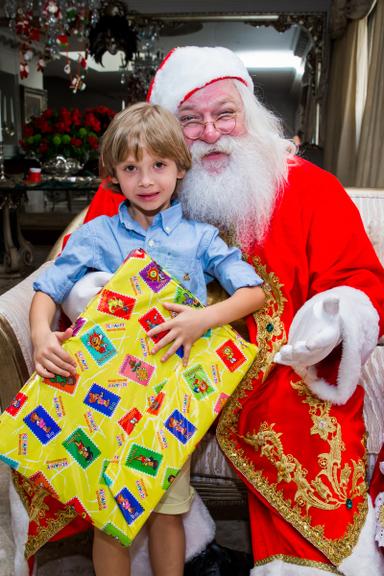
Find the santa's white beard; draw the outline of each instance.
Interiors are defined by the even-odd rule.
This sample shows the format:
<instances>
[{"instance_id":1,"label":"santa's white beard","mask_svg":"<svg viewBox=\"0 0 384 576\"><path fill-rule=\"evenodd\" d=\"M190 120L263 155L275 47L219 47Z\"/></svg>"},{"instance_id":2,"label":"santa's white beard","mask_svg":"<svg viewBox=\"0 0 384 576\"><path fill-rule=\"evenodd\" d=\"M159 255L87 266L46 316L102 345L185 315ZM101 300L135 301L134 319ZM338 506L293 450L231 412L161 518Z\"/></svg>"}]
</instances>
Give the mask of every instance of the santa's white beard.
<instances>
[{"instance_id":1,"label":"santa's white beard","mask_svg":"<svg viewBox=\"0 0 384 576\"><path fill-rule=\"evenodd\" d=\"M222 229L233 231L237 242L247 249L256 240L261 242L267 231L280 182L285 170L285 160L280 162L279 170L274 167L267 155L259 152L260 145L256 144L251 135L238 137L222 136L218 142L212 145L199 141L192 144L191 151L193 160L192 167L180 184L178 191L184 214L189 218L213 224ZM205 166L202 161L204 156L214 151L227 153L228 157L213 171L214 163L210 166L205 159Z\"/></svg>"}]
</instances>

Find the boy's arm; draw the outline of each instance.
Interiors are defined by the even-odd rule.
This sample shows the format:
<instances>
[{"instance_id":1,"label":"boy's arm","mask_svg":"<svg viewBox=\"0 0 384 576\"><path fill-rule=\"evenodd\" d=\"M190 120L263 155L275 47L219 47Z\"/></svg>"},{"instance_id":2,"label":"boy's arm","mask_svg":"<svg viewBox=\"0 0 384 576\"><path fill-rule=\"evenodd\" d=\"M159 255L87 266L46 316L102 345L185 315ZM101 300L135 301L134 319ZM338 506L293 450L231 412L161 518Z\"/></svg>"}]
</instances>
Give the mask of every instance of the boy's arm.
<instances>
[{"instance_id":1,"label":"boy's arm","mask_svg":"<svg viewBox=\"0 0 384 576\"><path fill-rule=\"evenodd\" d=\"M36 371L40 376L51 378L56 374L67 377L75 373L75 362L67 352L62 348L61 344L72 335L72 329L68 328L65 332L52 332L51 325L56 311L57 305L51 297L43 292L37 291L33 298L30 311L30 317L31 336L33 347L33 357Z\"/></svg>"},{"instance_id":2,"label":"boy's arm","mask_svg":"<svg viewBox=\"0 0 384 576\"><path fill-rule=\"evenodd\" d=\"M171 303L165 303L164 306L167 310L178 313L176 317L157 326L148 332L149 337L168 330L170 331L151 349L153 354L173 341L168 351L162 356L162 361L167 360L182 345L184 349L183 363L187 366L192 344L209 329L237 320L260 309L265 303L265 293L259 285L252 287L243 287L236 290L232 296L223 301L201 309L197 309L182 305Z\"/></svg>"}]
</instances>

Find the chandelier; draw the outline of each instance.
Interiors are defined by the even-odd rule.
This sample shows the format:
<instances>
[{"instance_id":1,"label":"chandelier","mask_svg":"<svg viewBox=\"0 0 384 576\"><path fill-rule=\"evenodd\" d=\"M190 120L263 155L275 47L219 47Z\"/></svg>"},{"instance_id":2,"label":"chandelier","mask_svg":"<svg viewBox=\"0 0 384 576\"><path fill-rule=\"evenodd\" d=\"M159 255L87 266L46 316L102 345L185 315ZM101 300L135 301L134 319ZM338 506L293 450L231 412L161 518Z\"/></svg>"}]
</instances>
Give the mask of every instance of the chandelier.
<instances>
[{"instance_id":1,"label":"chandelier","mask_svg":"<svg viewBox=\"0 0 384 576\"><path fill-rule=\"evenodd\" d=\"M69 38L76 36L82 48L79 52L78 70L76 74L71 74L71 87L79 87L82 76L81 72L87 68L87 46L89 29L95 25L99 17L99 10L103 0L6 0L4 5L5 13L9 20L9 26L15 35L19 43L19 73L21 78L27 78L30 72L30 64L35 56L37 60L37 70L43 72L48 61L60 58L62 51L68 48Z\"/></svg>"},{"instance_id":2,"label":"chandelier","mask_svg":"<svg viewBox=\"0 0 384 576\"><path fill-rule=\"evenodd\" d=\"M122 52L121 73L121 83L129 85L135 84L137 90L145 91L150 80L161 59L161 55L156 51L155 46L158 39L161 23L136 14L128 13L127 6L120 0L5 0L5 13L9 21L9 26L16 36L19 44L20 63L19 68L20 77L25 79L29 75L31 61L36 58L38 71L43 72L48 61L60 58L68 50L70 39L76 38L76 45L79 46L77 64L75 68L67 56L64 72L68 75L71 89L75 93L86 88L86 72L89 54L101 65L104 52L114 54Z\"/></svg>"},{"instance_id":3,"label":"chandelier","mask_svg":"<svg viewBox=\"0 0 384 576\"><path fill-rule=\"evenodd\" d=\"M137 37L137 50L133 56L132 60L125 65L121 65L121 83L125 88L127 103L131 103L145 99L150 83L163 58L163 53L157 49L157 44L162 24L158 22L146 20L141 20L136 23Z\"/></svg>"}]
</instances>

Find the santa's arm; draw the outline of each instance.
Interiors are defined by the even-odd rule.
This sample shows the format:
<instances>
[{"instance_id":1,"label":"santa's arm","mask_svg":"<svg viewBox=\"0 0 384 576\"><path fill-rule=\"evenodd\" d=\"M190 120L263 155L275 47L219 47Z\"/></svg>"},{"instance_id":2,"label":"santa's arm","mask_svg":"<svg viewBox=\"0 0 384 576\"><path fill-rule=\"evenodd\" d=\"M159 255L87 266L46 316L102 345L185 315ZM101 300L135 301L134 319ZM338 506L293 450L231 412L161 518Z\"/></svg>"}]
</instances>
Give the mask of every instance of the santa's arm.
<instances>
[{"instance_id":1,"label":"santa's arm","mask_svg":"<svg viewBox=\"0 0 384 576\"><path fill-rule=\"evenodd\" d=\"M366 235L357 209L335 179L327 174L321 202L312 204L308 220L307 248L310 284L308 290L310 297L297 312L290 327L288 342L275 357L275 362L291 366L300 374L311 389L319 398L339 404L345 403L353 393L359 381L362 366L375 346L383 327L384 309L384 272ZM341 351L336 384L332 384L318 375L318 364L330 354L340 343Z\"/></svg>"},{"instance_id":2,"label":"santa's arm","mask_svg":"<svg viewBox=\"0 0 384 576\"><path fill-rule=\"evenodd\" d=\"M340 286L323 292L314 296L301 307L295 316L290 328L288 342L274 358L277 363L292 366L302 377L314 394L320 398L336 404L344 404L353 393L359 381L362 366L376 345L379 333L379 315L365 293L349 286ZM329 355L340 342L342 346L336 385L331 385L326 379L319 376L316 365Z\"/></svg>"}]
</instances>

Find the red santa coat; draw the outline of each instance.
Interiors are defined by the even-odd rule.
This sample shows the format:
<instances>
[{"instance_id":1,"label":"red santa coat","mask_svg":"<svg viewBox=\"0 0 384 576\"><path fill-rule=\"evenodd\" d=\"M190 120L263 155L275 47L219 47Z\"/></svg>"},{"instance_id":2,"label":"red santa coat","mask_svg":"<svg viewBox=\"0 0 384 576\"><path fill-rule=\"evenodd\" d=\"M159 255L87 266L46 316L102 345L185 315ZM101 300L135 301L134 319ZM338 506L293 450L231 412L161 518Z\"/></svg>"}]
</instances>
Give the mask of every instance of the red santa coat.
<instances>
[{"instance_id":1,"label":"red santa coat","mask_svg":"<svg viewBox=\"0 0 384 576\"><path fill-rule=\"evenodd\" d=\"M267 289L267 306L264 312L256 314L249 326L252 337L260 347L260 354L249 376L237 390L221 417L217 433L222 449L248 487L253 546L256 566L277 558L306 566L338 565L352 552L367 514L365 474L365 430L362 413L365 391L359 386L346 404L337 406L320 400L312 395L300 377L289 367L273 365L272 360L279 347L285 342L292 319L302 305L314 295L338 286L347 286L361 291L367 295L380 316L380 332L383 332L384 308L384 272L364 231L358 210L335 178L328 173L301 159L290 167L288 181L276 204L267 235L262 245L254 245L248 258L265 281ZM338 348L322 365L322 371L330 382L335 382L340 356Z\"/></svg>"},{"instance_id":2,"label":"red santa coat","mask_svg":"<svg viewBox=\"0 0 384 576\"><path fill-rule=\"evenodd\" d=\"M299 376L287 367L273 365L272 360L279 347L285 343L291 322L298 309L314 295L337 286L348 286L365 292L380 316L380 334L384 324L384 272L366 235L357 209L334 177L305 161L298 160L290 166L288 180L277 201L266 238L261 245L254 245L248 257L266 282L267 304L265 310L249 321L250 337L260 346L260 353L254 366L225 409L218 427L218 440L224 452L248 487L254 551L256 565L277 557L300 565L324 567L338 564L350 554L366 517L365 451L363 413L364 390L359 386L350 400L342 406L334 406L311 395ZM123 197L101 186L92 202L86 221L102 214L114 215ZM339 349L323 363L322 370L329 380L335 380L339 358Z\"/></svg>"}]
</instances>

